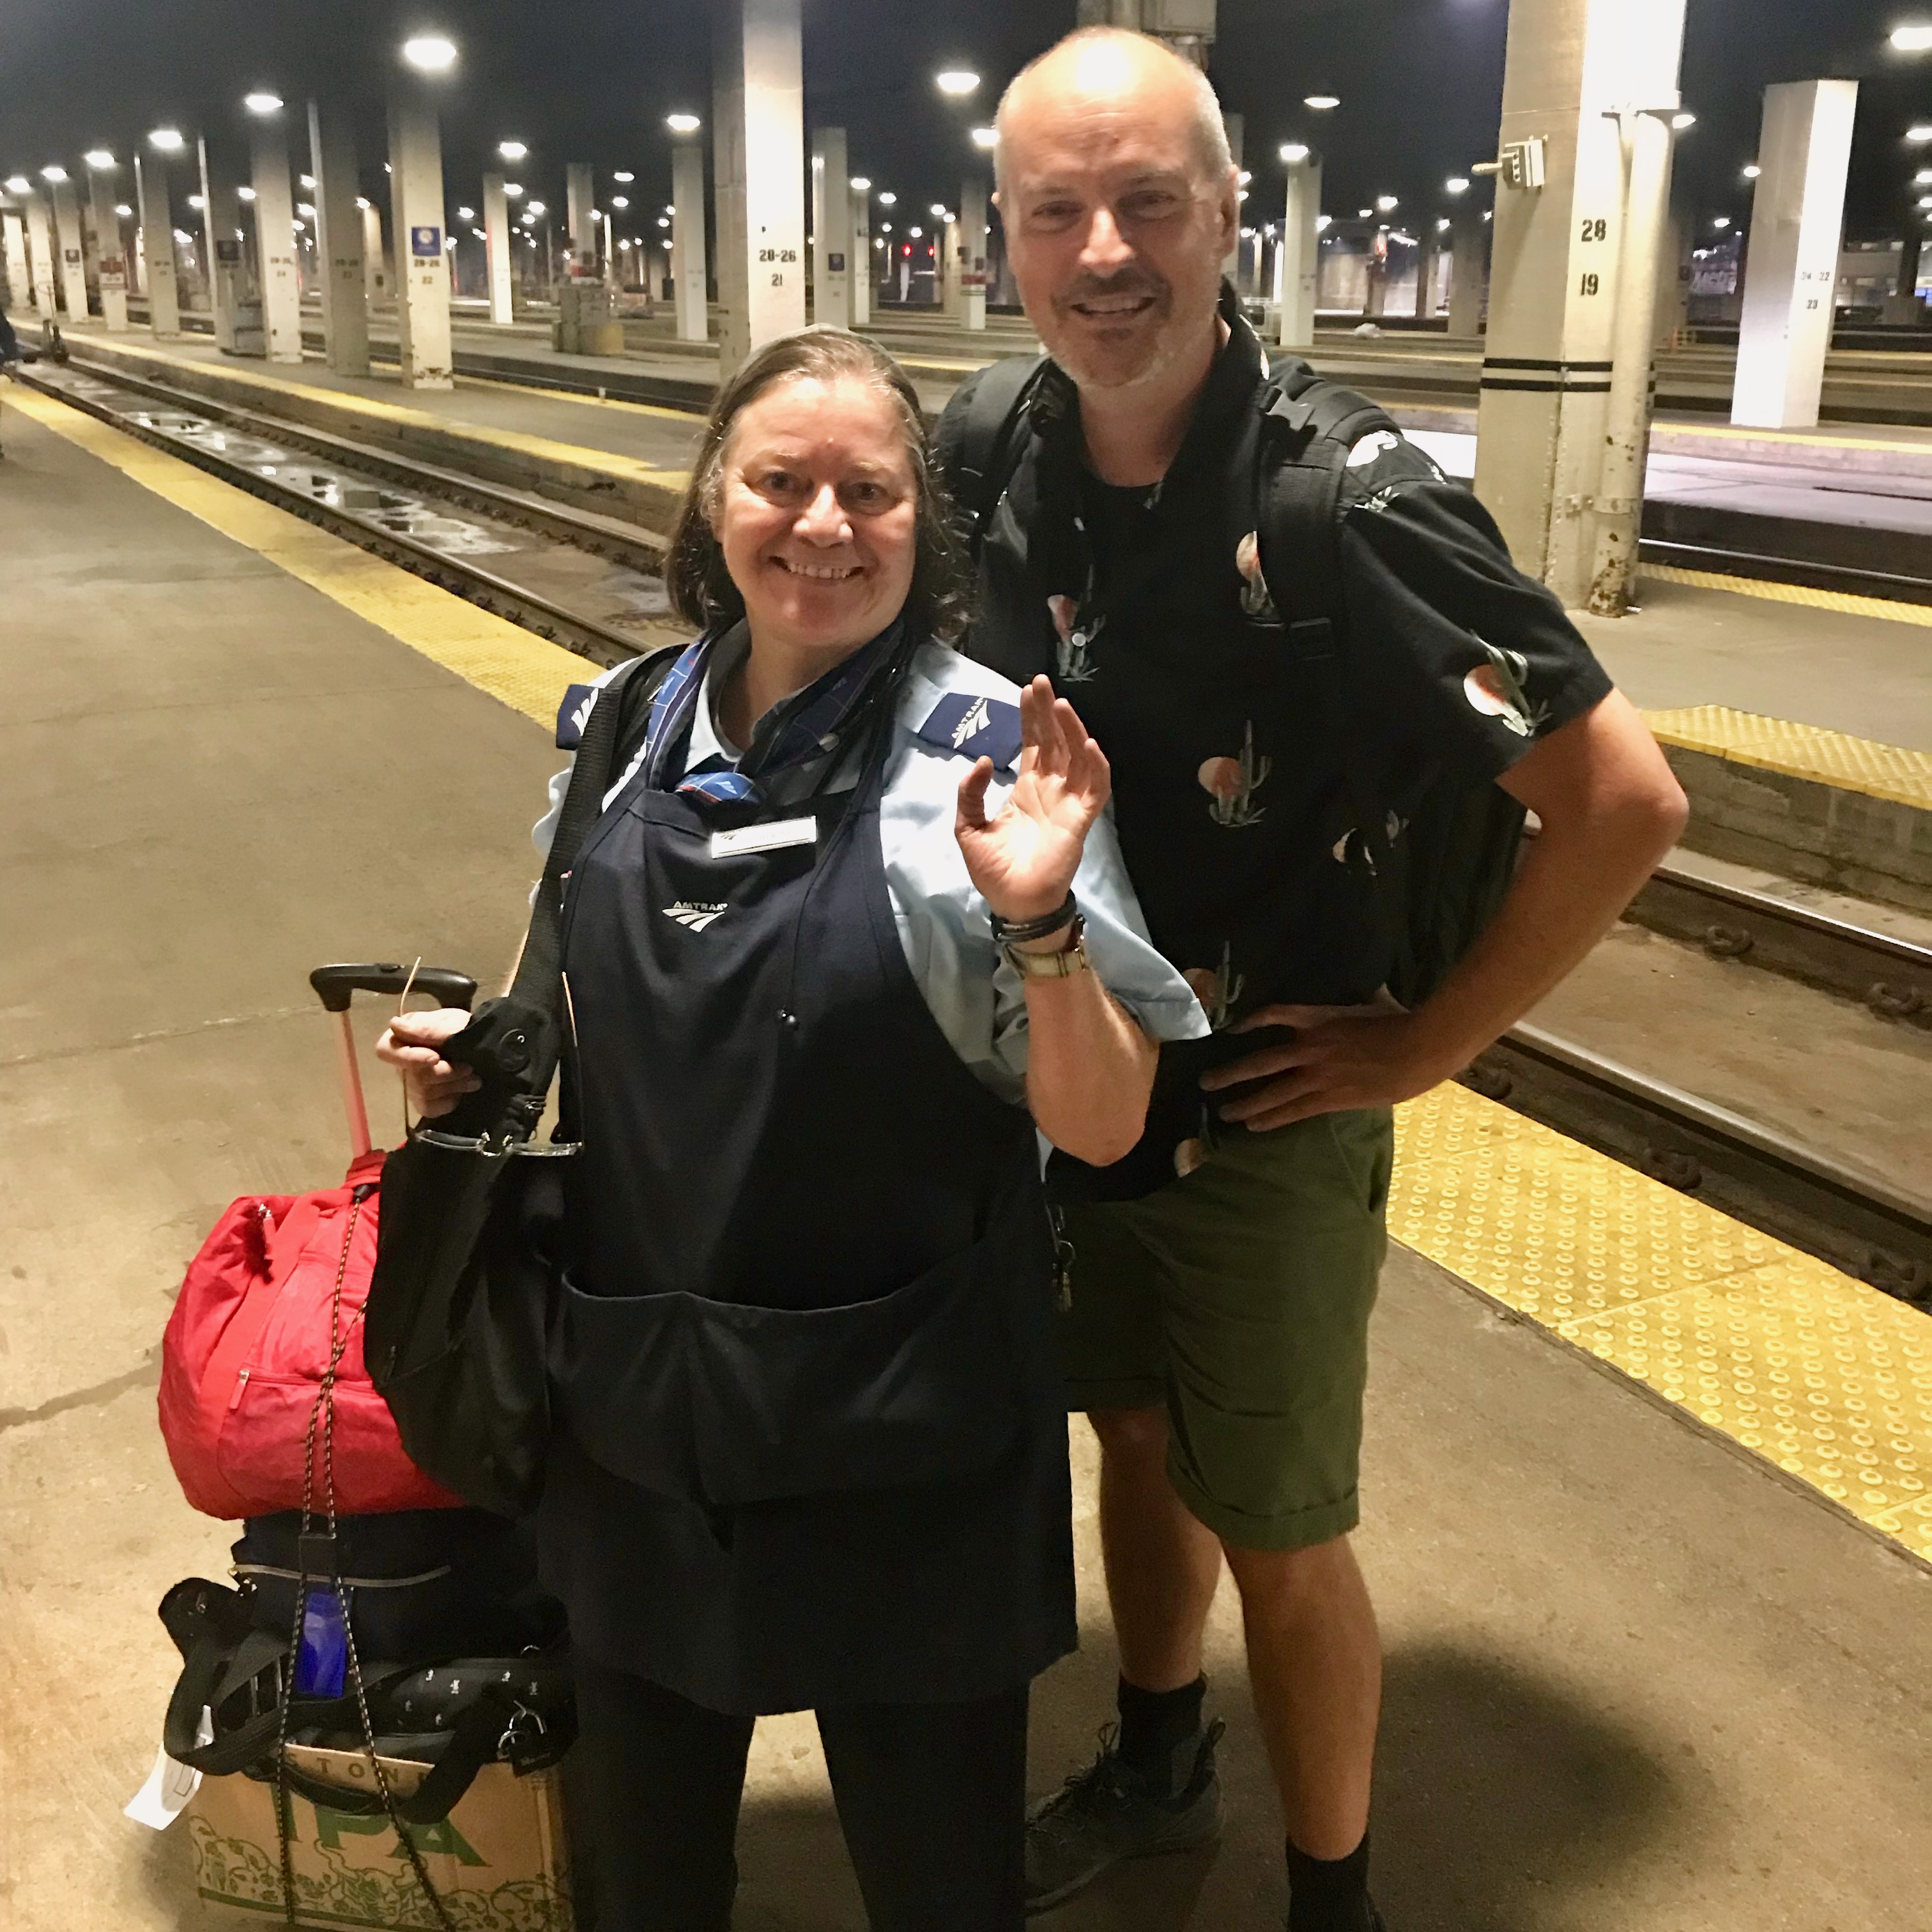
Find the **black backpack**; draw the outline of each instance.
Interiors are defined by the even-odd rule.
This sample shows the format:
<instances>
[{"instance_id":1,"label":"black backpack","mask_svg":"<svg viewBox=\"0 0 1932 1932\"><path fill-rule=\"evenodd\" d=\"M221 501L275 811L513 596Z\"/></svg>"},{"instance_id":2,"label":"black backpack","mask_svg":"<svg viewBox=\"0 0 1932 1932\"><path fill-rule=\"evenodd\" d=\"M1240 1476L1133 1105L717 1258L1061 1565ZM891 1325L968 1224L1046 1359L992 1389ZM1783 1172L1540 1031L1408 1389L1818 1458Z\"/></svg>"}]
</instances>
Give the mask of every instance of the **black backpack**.
<instances>
[{"instance_id":1,"label":"black backpack","mask_svg":"<svg viewBox=\"0 0 1932 1932\"><path fill-rule=\"evenodd\" d=\"M1494 783L1470 781L1442 760L1426 762L1394 795L1383 795L1354 687L1340 573L1340 518L1347 457L1364 436L1400 429L1379 404L1318 376L1306 362L1288 358L1275 365L1257 400L1264 418L1258 532L1263 572L1294 651L1314 687L1334 742L1343 748L1352 818L1361 836L1348 842L1348 860L1371 877L1392 960L1388 988L1402 1005L1414 1007L1434 992L1494 915L1514 874L1525 817L1522 808ZM976 568L987 529L1033 436L1030 406L1051 364L1040 357L1012 358L989 367L940 424L936 454L955 496L959 532Z\"/></svg>"}]
</instances>

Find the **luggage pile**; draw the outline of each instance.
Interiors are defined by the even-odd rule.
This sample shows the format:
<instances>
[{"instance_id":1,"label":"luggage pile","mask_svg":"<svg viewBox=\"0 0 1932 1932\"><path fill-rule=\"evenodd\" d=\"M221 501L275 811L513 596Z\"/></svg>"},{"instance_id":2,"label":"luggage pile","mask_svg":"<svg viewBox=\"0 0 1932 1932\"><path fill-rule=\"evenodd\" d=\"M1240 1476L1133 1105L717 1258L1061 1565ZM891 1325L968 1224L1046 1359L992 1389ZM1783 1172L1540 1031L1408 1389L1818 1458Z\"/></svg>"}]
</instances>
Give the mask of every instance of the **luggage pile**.
<instances>
[{"instance_id":1,"label":"luggage pile","mask_svg":"<svg viewBox=\"0 0 1932 1932\"><path fill-rule=\"evenodd\" d=\"M341 1186L296 1197L248 1197L231 1204L190 1266L165 1335L160 1407L163 1435L184 1494L197 1510L243 1523L232 1551L234 1587L191 1576L166 1592L158 1613L184 1662L164 1721L164 1750L179 1764L230 1786L198 1820L203 1896L251 1914L278 1910L287 1924L342 1922L340 1834L351 1832L368 1856L407 1861L390 1879L388 1906L368 1905L384 1888L361 1873L358 1924L454 1926L448 1895L467 1868L486 1864L500 1883L504 1859L481 1857L453 1814L482 1776L494 1792L482 1828L520 1829L501 1784L556 1766L575 1736L574 1698L562 1609L538 1587L533 1541L524 1526L464 1504L410 1460L363 1360L362 1318L374 1260L384 1152L372 1148L348 1013L354 993L429 993L444 1005L470 1005L475 983L456 974L379 964L321 968L310 981L336 1024L352 1158ZM566 1932L571 1922L553 1780L534 1780L523 1808L537 1827L518 1891L520 1920ZM308 1801L318 1856L307 1856L296 1798ZM463 1923L491 1922L464 1899Z\"/></svg>"}]
</instances>

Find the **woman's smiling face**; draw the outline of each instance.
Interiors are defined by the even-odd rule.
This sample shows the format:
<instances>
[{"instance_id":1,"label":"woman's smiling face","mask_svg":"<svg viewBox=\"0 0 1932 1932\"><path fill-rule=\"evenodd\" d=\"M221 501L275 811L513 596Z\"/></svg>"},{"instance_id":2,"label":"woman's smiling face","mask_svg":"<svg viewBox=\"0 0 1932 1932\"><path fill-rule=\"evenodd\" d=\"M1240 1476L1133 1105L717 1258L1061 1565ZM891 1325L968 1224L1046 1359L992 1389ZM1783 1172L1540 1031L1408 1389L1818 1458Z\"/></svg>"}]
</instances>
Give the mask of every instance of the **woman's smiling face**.
<instances>
[{"instance_id":1,"label":"woman's smiling face","mask_svg":"<svg viewBox=\"0 0 1932 1932\"><path fill-rule=\"evenodd\" d=\"M876 386L854 376L825 380L804 376L782 381L741 410L724 452L721 490L712 523L730 578L742 597L754 641L793 650L844 655L869 641L896 619L911 588L916 552L917 488L896 402Z\"/></svg>"}]
</instances>

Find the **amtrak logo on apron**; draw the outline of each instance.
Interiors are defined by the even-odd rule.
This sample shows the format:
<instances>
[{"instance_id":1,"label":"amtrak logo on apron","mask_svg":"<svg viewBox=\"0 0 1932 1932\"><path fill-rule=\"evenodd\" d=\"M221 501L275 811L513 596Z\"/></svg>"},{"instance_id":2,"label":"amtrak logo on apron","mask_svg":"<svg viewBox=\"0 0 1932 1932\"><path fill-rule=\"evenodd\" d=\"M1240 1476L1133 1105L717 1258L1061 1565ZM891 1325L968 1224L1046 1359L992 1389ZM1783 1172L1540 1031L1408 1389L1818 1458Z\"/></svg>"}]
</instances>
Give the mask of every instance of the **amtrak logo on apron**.
<instances>
[{"instance_id":1,"label":"amtrak logo on apron","mask_svg":"<svg viewBox=\"0 0 1932 1932\"><path fill-rule=\"evenodd\" d=\"M696 933L705 931L728 910L728 904L720 903L700 903L680 901L662 909L664 915Z\"/></svg>"}]
</instances>

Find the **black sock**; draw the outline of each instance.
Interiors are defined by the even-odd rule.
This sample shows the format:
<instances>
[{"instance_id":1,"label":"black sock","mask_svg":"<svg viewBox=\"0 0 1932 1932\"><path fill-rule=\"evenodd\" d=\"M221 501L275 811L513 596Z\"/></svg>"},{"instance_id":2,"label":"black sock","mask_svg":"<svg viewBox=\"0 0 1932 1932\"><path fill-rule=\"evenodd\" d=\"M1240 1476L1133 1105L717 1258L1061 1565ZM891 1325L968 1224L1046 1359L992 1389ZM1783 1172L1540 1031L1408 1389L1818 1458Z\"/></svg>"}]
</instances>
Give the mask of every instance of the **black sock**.
<instances>
[{"instance_id":1,"label":"black sock","mask_svg":"<svg viewBox=\"0 0 1932 1932\"><path fill-rule=\"evenodd\" d=\"M1290 1839L1286 1844L1286 1856L1290 1886L1288 1932L1367 1932L1371 1924L1367 1883L1370 1840L1366 1834L1355 1850L1339 1860L1319 1860L1300 1850Z\"/></svg>"},{"instance_id":2,"label":"black sock","mask_svg":"<svg viewBox=\"0 0 1932 1932\"><path fill-rule=\"evenodd\" d=\"M1199 1732L1206 1681L1204 1675L1192 1684L1169 1692L1149 1692L1120 1678L1117 1701L1120 1720L1118 1749L1120 1759L1140 1778L1163 1791L1178 1795L1192 1766L1175 1766L1175 1754Z\"/></svg>"}]
</instances>

